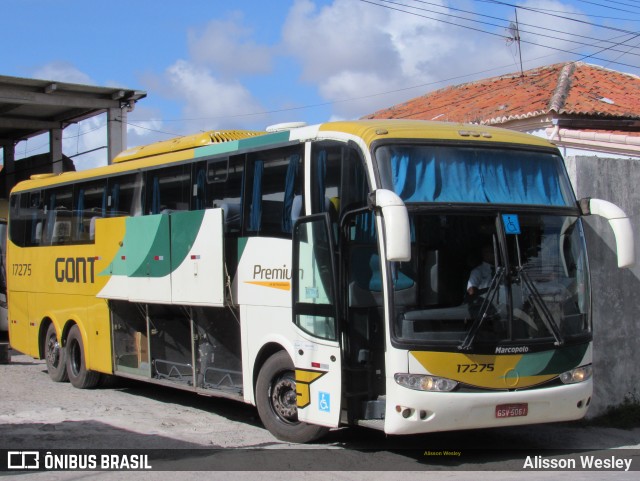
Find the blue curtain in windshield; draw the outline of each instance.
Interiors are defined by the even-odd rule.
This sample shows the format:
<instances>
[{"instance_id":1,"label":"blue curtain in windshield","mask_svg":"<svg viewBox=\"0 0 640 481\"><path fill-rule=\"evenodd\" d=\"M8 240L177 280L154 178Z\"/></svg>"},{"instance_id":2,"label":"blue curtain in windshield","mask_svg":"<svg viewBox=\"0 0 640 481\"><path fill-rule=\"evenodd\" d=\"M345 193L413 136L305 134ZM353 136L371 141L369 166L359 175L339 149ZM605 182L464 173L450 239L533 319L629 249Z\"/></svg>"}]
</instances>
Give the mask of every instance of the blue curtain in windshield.
<instances>
[{"instance_id":1,"label":"blue curtain in windshield","mask_svg":"<svg viewBox=\"0 0 640 481\"><path fill-rule=\"evenodd\" d=\"M449 202L525 204L560 206L570 205L563 194L557 156L527 152L453 148L431 148L418 148L396 149L390 154L391 174L394 191L406 202Z\"/></svg>"}]
</instances>

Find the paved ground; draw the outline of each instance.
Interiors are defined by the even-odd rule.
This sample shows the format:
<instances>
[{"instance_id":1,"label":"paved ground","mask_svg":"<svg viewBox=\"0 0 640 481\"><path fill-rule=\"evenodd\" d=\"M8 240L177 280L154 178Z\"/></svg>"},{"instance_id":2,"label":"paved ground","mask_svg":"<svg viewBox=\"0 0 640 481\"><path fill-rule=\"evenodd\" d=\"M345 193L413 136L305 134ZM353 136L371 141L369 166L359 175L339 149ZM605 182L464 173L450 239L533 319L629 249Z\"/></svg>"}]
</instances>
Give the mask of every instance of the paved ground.
<instances>
[{"instance_id":1,"label":"paved ground","mask_svg":"<svg viewBox=\"0 0 640 481\"><path fill-rule=\"evenodd\" d=\"M135 453L150 453L155 469L178 470L171 474L155 472L55 472L20 474L16 479L83 479L114 480L135 474L136 479L202 479L204 472L195 470L226 470L225 479L275 479L299 475L302 470L310 480L331 478L352 480L401 479L513 479L514 475L527 479L555 479L559 474L568 479L602 479L603 472L577 471L556 472L521 470L528 456L555 459L559 457L580 461L580 456L595 454L601 458L632 459L632 468L640 470L640 429L627 430L587 427L580 424L563 424L444 433L404 437L388 437L379 432L355 428L335 430L317 444L298 446L279 441L262 427L254 407L233 401L199 396L178 390L124 380L93 390L77 390L67 383L53 383L47 375L45 363L13 352L11 365L0 365L0 401L3 407L0 417L0 450L37 450L128 449ZM606 473L612 479L637 479L637 472ZM321 469L337 470L330 473Z\"/></svg>"}]
</instances>

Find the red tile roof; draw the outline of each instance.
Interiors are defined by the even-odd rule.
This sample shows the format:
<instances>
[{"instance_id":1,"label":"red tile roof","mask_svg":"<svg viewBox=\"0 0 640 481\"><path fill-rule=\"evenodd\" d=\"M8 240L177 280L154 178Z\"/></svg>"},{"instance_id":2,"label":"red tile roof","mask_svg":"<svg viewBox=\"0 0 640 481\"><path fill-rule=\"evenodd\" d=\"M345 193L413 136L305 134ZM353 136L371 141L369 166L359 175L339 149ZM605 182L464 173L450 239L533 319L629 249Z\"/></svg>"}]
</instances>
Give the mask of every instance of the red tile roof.
<instances>
[{"instance_id":1,"label":"red tile roof","mask_svg":"<svg viewBox=\"0 0 640 481\"><path fill-rule=\"evenodd\" d=\"M574 115L590 118L615 118L640 119L640 77L580 62L569 62L542 67L519 73L510 74L445 88L374 113L364 118L390 118L427 119L494 124L552 113Z\"/></svg>"}]
</instances>

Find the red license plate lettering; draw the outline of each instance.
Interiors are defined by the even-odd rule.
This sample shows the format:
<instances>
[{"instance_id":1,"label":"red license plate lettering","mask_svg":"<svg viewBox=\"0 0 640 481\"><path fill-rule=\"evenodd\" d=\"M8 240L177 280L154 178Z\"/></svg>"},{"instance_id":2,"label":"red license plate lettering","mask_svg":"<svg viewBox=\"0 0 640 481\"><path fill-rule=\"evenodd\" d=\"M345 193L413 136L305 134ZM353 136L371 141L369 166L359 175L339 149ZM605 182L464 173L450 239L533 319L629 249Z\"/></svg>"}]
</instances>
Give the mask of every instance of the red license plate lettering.
<instances>
[{"instance_id":1,"label":"red license plate lettering","mask_svg":"<svg viewBox=\"0 0 640 481\"><path fill-rule=\"evenodd\" d=\"M528 412L528 403L519 403L517 404L505 404L496 406L495 415L496 418L501 418L516 417L527 416Z\"/></svg>"}]
</instances>

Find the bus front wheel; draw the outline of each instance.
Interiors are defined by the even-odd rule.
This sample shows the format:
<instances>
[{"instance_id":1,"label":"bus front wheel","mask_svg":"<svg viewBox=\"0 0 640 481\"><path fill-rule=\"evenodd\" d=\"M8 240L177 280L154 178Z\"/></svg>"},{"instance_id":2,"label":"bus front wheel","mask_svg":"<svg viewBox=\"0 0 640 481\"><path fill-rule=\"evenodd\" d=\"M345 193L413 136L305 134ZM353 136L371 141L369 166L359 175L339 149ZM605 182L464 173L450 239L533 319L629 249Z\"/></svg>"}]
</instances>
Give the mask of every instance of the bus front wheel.
<instances>
[{"instance_id":1,"label":"bus front wheel","mask_svg":"<svg viewBox=\"0 0 640 481\"><path fill-rule=\"evenodd\" d=\"M54 324L50 323L47 331L44 346L44 355L48 373L51 379L56 382L64 382L68 381L68 377L66 367L66 350L61 344L58 339Z\"/></svg>"},{"instance_id":2,"label":"bus front wheel","mask_svg":"<svg viewBox=\"0 0 640 481\"><path fill-rule=\"evenodd\" d=\"M83 343L80 331L77 325L74 325L69 332L66 343L67 359L66 357L67 372L69 380L74 387L82 389L93 388L98 384L100 377L99 372L91 371L86 369L85 355L84 350Z\"/></svg>"},{"instance_id":3,"label":"bus front wheel","mask_svg":"<svg viewBox=\"0 0 640 481\"><path fill-rule=\"evenodd\" d=\"M328 428L298 421L297 412L294 366L286 351L279 351L266 360L259 373L256 385L256 402L259 415L265 427L277 438L284 441L299 443L304 443L314 441L328 432Z\"/></svg>"}]
</instances>

